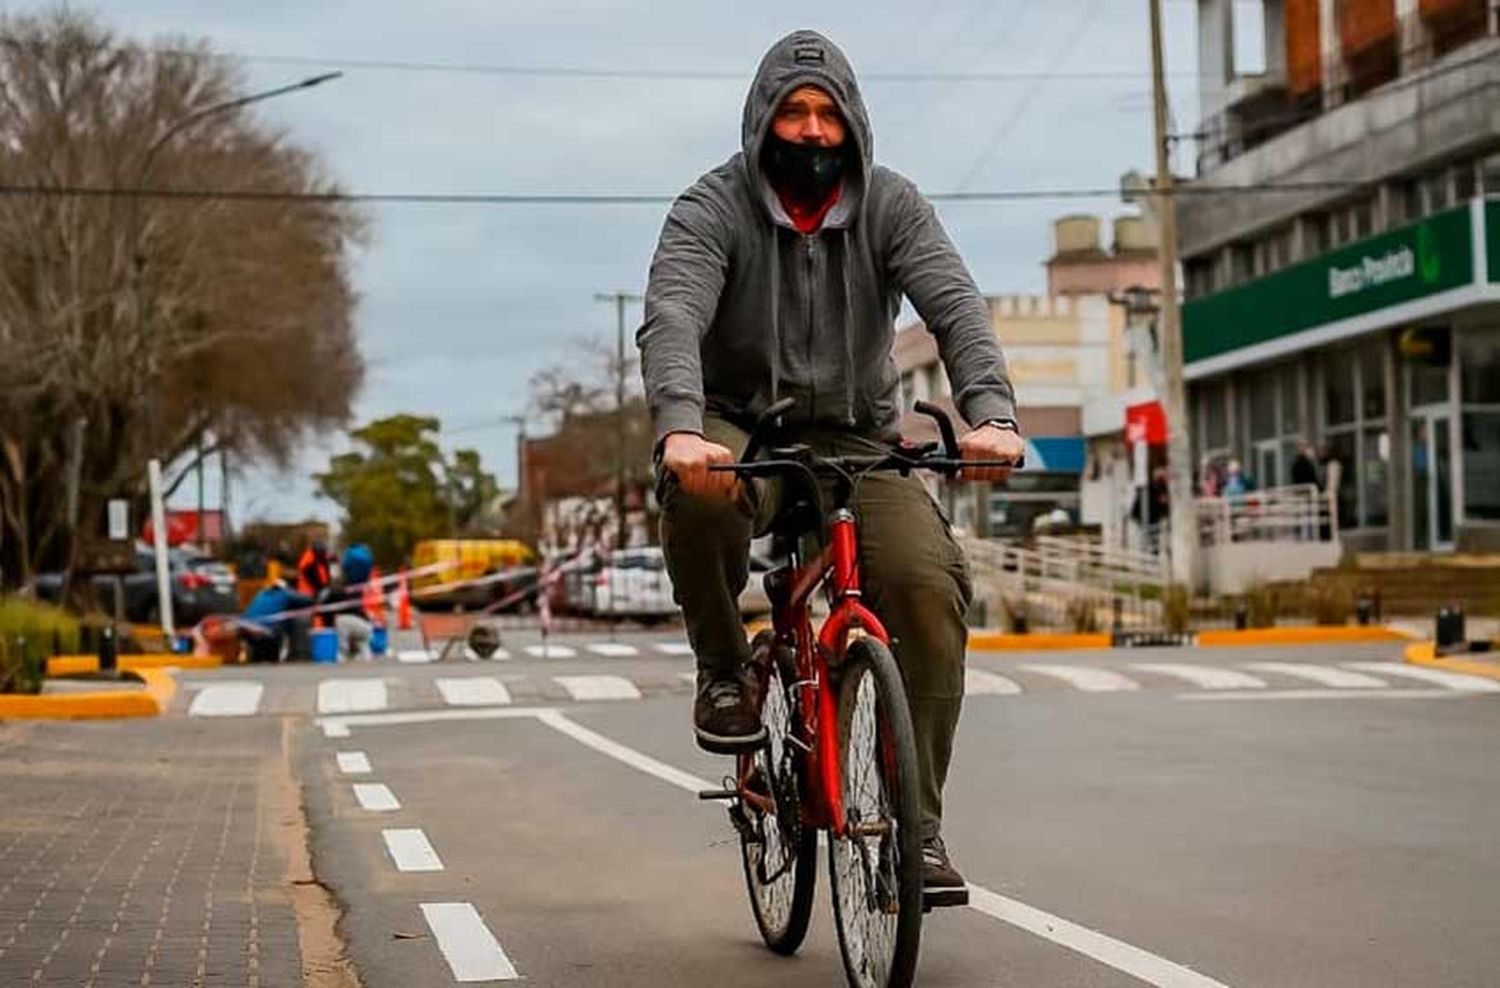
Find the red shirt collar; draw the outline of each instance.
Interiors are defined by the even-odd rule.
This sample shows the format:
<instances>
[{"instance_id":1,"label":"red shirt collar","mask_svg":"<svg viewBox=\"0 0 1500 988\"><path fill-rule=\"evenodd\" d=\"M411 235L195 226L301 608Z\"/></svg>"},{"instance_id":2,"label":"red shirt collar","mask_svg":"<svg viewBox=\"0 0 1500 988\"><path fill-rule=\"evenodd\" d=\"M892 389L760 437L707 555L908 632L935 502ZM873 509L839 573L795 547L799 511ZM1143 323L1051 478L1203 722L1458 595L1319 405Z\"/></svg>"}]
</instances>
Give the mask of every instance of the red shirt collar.
<instances>
[{"instance_id":1,"label":"red shirt collar","mask_svg":"<svg viewBox=\"0 0 1500 988\"><path fill-rule=\"evenodd\" d=\"M810 234L818 230L827 215L840 198L842 189L842 181L830 191L826 199L820 204L811 205L794 201L778 191L778 198L790 218L795 229L801 234Z\"/></svg>"}]
</instances>

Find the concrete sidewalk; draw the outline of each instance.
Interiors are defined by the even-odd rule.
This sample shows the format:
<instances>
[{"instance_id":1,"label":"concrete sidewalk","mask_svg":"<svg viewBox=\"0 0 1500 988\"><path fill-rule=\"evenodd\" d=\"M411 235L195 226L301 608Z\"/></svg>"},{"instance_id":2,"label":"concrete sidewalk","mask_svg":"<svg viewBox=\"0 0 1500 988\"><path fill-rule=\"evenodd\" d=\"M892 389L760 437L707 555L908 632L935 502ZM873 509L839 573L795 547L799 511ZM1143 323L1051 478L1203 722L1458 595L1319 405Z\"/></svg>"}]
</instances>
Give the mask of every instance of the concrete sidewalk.
<instances>
[{"instance_id":1,"label":"concrete sidewalk","mask_svg":"<svg viewBox=\"0 0 1500 988\"><path fill-rule=\"evenodd\" d=\"M80 986L293 985L302 982L303 950L299 942L297 869L306 867L300 802L286 770L281 721L265 719L212 723L178 719L113 722L0 724L0 791L5 794L0 819L0 983Z\"/></svg>"}]
</instances>

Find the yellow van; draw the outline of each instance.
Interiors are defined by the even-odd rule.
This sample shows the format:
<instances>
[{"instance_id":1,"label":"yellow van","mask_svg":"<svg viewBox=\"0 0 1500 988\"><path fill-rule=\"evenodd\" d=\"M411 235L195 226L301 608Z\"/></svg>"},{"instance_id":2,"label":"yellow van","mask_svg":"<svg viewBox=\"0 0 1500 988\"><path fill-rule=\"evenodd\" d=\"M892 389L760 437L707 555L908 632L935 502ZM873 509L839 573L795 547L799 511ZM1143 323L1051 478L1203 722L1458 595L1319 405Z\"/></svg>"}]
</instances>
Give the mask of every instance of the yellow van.
<instances>
[{"instance_id":1,"label":"yellow van","mask_svg":"<svg viewBox=\"0 0 1500 988\"><path fill-rule=\"evenodd\" d=\"M535 582L537 554L523 542L506 539L432 539L419 541L413 549L412 568L419 569L439 563L450 563L442 570L413 578L411 588L414 603L420 606L462 605L475 607L487 605ZM482 585L432 592L430 588L469 581L513 569L519 571L508 578ZM506 609L523 609L532 601L524 596Z\"/></svg>"}]
</instances>

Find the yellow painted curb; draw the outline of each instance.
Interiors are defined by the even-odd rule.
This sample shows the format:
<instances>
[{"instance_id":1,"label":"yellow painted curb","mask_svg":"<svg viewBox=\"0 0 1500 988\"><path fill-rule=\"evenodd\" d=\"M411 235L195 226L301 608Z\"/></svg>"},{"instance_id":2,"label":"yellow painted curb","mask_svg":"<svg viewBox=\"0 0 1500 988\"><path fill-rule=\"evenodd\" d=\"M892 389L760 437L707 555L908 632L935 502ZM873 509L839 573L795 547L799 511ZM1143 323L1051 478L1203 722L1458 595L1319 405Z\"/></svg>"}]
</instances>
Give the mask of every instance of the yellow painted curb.
<instances>
[{"instance_id":1,"label":"yellow painted curb","mask_svg":"<svg viewBox=\"0 0 1500 988\"><path fill-rule=\"evenodd\" d=\"M1111 636L1107 634L1053 633L1020 634L993 632L970 632L967 645L970 649L983 651L1101 649L1111 647Z\"/></svg>"},{"instance_id":2,"label":"yellow painted curb","mask_svg":"<svg viewBox=\"0 0 1500 988\"><path fill-rule=\"evenodd\" d=\"M211 656L181 655L172 653L118 655L117 666L121 672L132 672L149 669L164 669L168 668L193 669L217 668L223 664L219 657ZM47 659L46 675L50 677L60 677L92 674L100 670L97 655L61 655Z\"/></svg>"},{"instance_id":3,"label":"yellow painted curb","mask_svg":"<svg viewBox=\"0 0 1500 988\"><path fill-rule=\"evenodd\" d=\"M1306 627L1284 627L1237 630L1210 630L1197 633L1196 644L1206 647L1229 647L1281 645L1333 644L1367 642L1402 641L1410 637L1393 629L1377 626L1310 626Z\"/></svg>"},{"instance_id":4,"label":"yellow painted curb","mask_svg":"<svg viewBox=\"0 0 1500 988\"><path fill-rule=\"evenodd\" d=\"M1428 641L1422 641L1408 646L1405 651L1405 658L1408 663L1494 679L1500 679L1500 663L1475 661L1436 656L1435 643Z\"/></svg>"},{"instance_id":5,"label":"yellow painted curb","mask_svg":"<svg viewBox=\"0 0 1500 988\"><path fill-rule=\"evenodd\" d=\"M145 688L138 691L103 691L42 695L0 695L0 719L93 719L159 716L168 708L176 692L176 682L169 672L159 669L142 669L129 673L144 683Z\"/></svg>"}]
</instances>

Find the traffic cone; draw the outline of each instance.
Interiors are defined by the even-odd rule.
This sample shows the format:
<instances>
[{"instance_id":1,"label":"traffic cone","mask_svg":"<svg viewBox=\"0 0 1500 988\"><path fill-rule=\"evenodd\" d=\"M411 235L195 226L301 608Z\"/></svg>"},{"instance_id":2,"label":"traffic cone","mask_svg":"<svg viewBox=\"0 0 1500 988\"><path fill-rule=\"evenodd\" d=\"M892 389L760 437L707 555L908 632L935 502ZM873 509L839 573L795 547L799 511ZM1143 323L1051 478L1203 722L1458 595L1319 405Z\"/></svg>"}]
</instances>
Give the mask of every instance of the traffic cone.
<instances>
[{"instance_id":1,"label":"traffic cone","mask_svg":"<svg viewBox=\"0 0 1500 988\"><path fill-rule=\"evenodd\" d=\"M364 586L361 603L363 610L372 623L378 626L385 626L384 598L380 588L380 576L378 568L373 568Z\"/></svg>"},{"instance_id":2,"label":"traffic cone","mask_svg":"<svg viewBox=\"0 0 1500 988\"><path fill-rule=\"evenodd\" d=\"M411 630L411 612L407 573L404 566L401 571L398 586L398 629L404 631Z\"/></svg>"}]
</instances>

